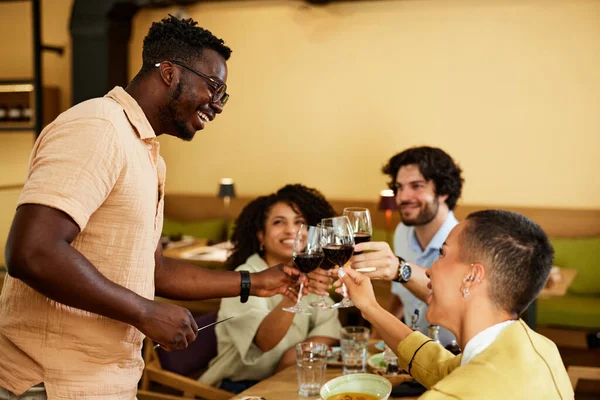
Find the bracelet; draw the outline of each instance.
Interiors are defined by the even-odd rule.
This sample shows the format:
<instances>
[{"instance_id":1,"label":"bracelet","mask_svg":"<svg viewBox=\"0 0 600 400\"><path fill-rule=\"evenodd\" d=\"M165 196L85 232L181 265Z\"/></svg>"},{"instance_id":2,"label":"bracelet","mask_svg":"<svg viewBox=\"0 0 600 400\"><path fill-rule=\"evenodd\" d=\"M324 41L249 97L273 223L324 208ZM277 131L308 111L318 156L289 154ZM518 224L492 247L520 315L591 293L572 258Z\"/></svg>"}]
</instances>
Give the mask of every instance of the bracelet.
<instances>
[{"instance_id":1,"label":"bracelet","mask_svg":"<svg viewBox=\"0 0 600 400\"><path fill-rule=\"evenodd\" d=\"M248 300L250 293L250 273L247 271L240 271L241 277L241 284L240 299L241 303L246 303Z\"/></svg>"},{"instance_id":2,"label":"bracelet","mask_svg":"<svg viewBox=\"0 0 600 400\"><path fill-rule=\"evenodd\" d=\"M408 374L412 376L411 373L412 364L417 353L424 345L430 342L433 342L433 340L431 339L423 343L417 349L414 353L409 363L408 364Z\"/></svg>"}]
</instances>

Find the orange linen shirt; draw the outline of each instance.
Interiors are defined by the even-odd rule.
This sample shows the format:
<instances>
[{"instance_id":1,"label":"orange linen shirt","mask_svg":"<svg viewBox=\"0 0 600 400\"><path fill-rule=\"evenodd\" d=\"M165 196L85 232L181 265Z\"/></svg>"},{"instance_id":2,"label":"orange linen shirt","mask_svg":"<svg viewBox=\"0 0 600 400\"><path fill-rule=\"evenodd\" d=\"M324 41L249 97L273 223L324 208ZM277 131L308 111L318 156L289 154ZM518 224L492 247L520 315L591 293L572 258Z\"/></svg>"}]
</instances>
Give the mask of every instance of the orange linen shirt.
<instances>
[{"instance_id":1,"label":"orange linen shirt","mask_svg":"<svg viewBox=\"0 0 600 400\"><path fill-rule=\"evenodd\" d=\"M152 127L137 102L120 87L116 87L104 97L90 100L72 107L44 129L33 148L26 182L17 205L40 204L63 211L77 223L81 231L71 245L81 253L108 279L148 299L154 298L154 253L160 238L163 221L163 199L166 168ZM133 399L144 366L141 354L143 334L130 325L92 313L60 304L44 296L21 281L7 276L0 298L0 386L18 394L43 381L50 399Z\"/></svg>"}]
</instances>

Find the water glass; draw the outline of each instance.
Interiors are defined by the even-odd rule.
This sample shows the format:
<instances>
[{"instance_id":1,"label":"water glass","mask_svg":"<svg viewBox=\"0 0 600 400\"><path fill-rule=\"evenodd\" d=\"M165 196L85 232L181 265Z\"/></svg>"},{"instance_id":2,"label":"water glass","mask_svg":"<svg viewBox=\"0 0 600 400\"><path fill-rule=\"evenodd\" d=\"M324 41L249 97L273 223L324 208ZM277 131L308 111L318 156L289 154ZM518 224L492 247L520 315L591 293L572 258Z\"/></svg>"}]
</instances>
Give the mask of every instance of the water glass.
<instances>
[{"instance_id":1,"label":"water glass","mask_svg":"<svg viewBox=\"0 0 600 400\"><path fill-rule=\"evenodd\" d=\"M324 344L311 342L304 342L296 345L296 352L298 384L299 389L298 393L303 396L313 396L318 395L323 384L324 384L326 371L328 346Z\"/></svg>"},{"instance_id":2,"label":"water glass","mask_svg":"<svg viewBox=\"0 0 600 400\"><path fill-rule=\"evenodd\" d=\"M370 333L369 327L349 326L341 329L341 343L343 367L343 373L344 375L356 373L362 373L366 372L367 358L367 350Z\"/></svg>"}]
</instances>

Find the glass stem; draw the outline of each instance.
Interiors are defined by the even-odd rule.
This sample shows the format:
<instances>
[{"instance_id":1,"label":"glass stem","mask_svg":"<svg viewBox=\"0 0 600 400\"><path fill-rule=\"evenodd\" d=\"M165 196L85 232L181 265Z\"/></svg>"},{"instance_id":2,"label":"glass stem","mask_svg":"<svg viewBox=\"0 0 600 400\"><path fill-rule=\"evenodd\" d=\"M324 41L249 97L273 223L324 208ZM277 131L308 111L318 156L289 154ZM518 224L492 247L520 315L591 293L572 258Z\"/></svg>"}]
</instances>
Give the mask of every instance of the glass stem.
<instances>
[{"instance_id":1,"label":"glass stem","mask_svg":"<svg viewBox=\"0 0 600 400\"><path fill-rule=\"evenodd\" d=\"M342 284L342 293L344 297L344 298L348 298L348 294L346 285L343 282ZM339 268L342 268L342 266L339 266Z\"/></svg>"},{"instance_id":2,"label":"glass stem","mask_svg":"<svg viewBox=\"0 0 600 400\"><path fill-rule=\"evenodd\" d=\"M303 281L300 285L299 291L298 293L298 297L296 305L298 306L300 303L303 296L303 291L304 283Z\"/></svg>"}]
</instances>

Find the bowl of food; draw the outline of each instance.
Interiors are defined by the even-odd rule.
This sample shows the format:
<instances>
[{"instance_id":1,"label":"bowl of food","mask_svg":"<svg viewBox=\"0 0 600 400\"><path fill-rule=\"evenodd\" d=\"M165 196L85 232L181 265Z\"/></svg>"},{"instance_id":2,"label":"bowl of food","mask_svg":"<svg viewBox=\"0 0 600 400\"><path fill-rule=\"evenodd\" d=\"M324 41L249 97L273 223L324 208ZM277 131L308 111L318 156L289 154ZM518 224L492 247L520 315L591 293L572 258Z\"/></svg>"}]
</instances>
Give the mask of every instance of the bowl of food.
<instances>
[{"instance_id":1,"label":"bowl of food","mask_svg":"<svg viewBox=\"0 0 600 400\"><path fill-rule=\"evenodd\" d=\"M320 394L322 400L388 400L392 389L391 383L384 377L372 374L363 373L353 374L340 376L329 381L324 384L321 389Z\"/></svg>"},{"instance_id":2,"label":"bowl of food","mask_svg":"<svg viewBox=\"0 0 600 400\"><path fill-rule=\"evenodd\" d=\"M387 364L385 360L384 353L382 352L380 353L375 354L368 358L367 362L369 369L370 367L371 372L380 372L385 373L387 368Z\"/></svg>"}]
</instances>

